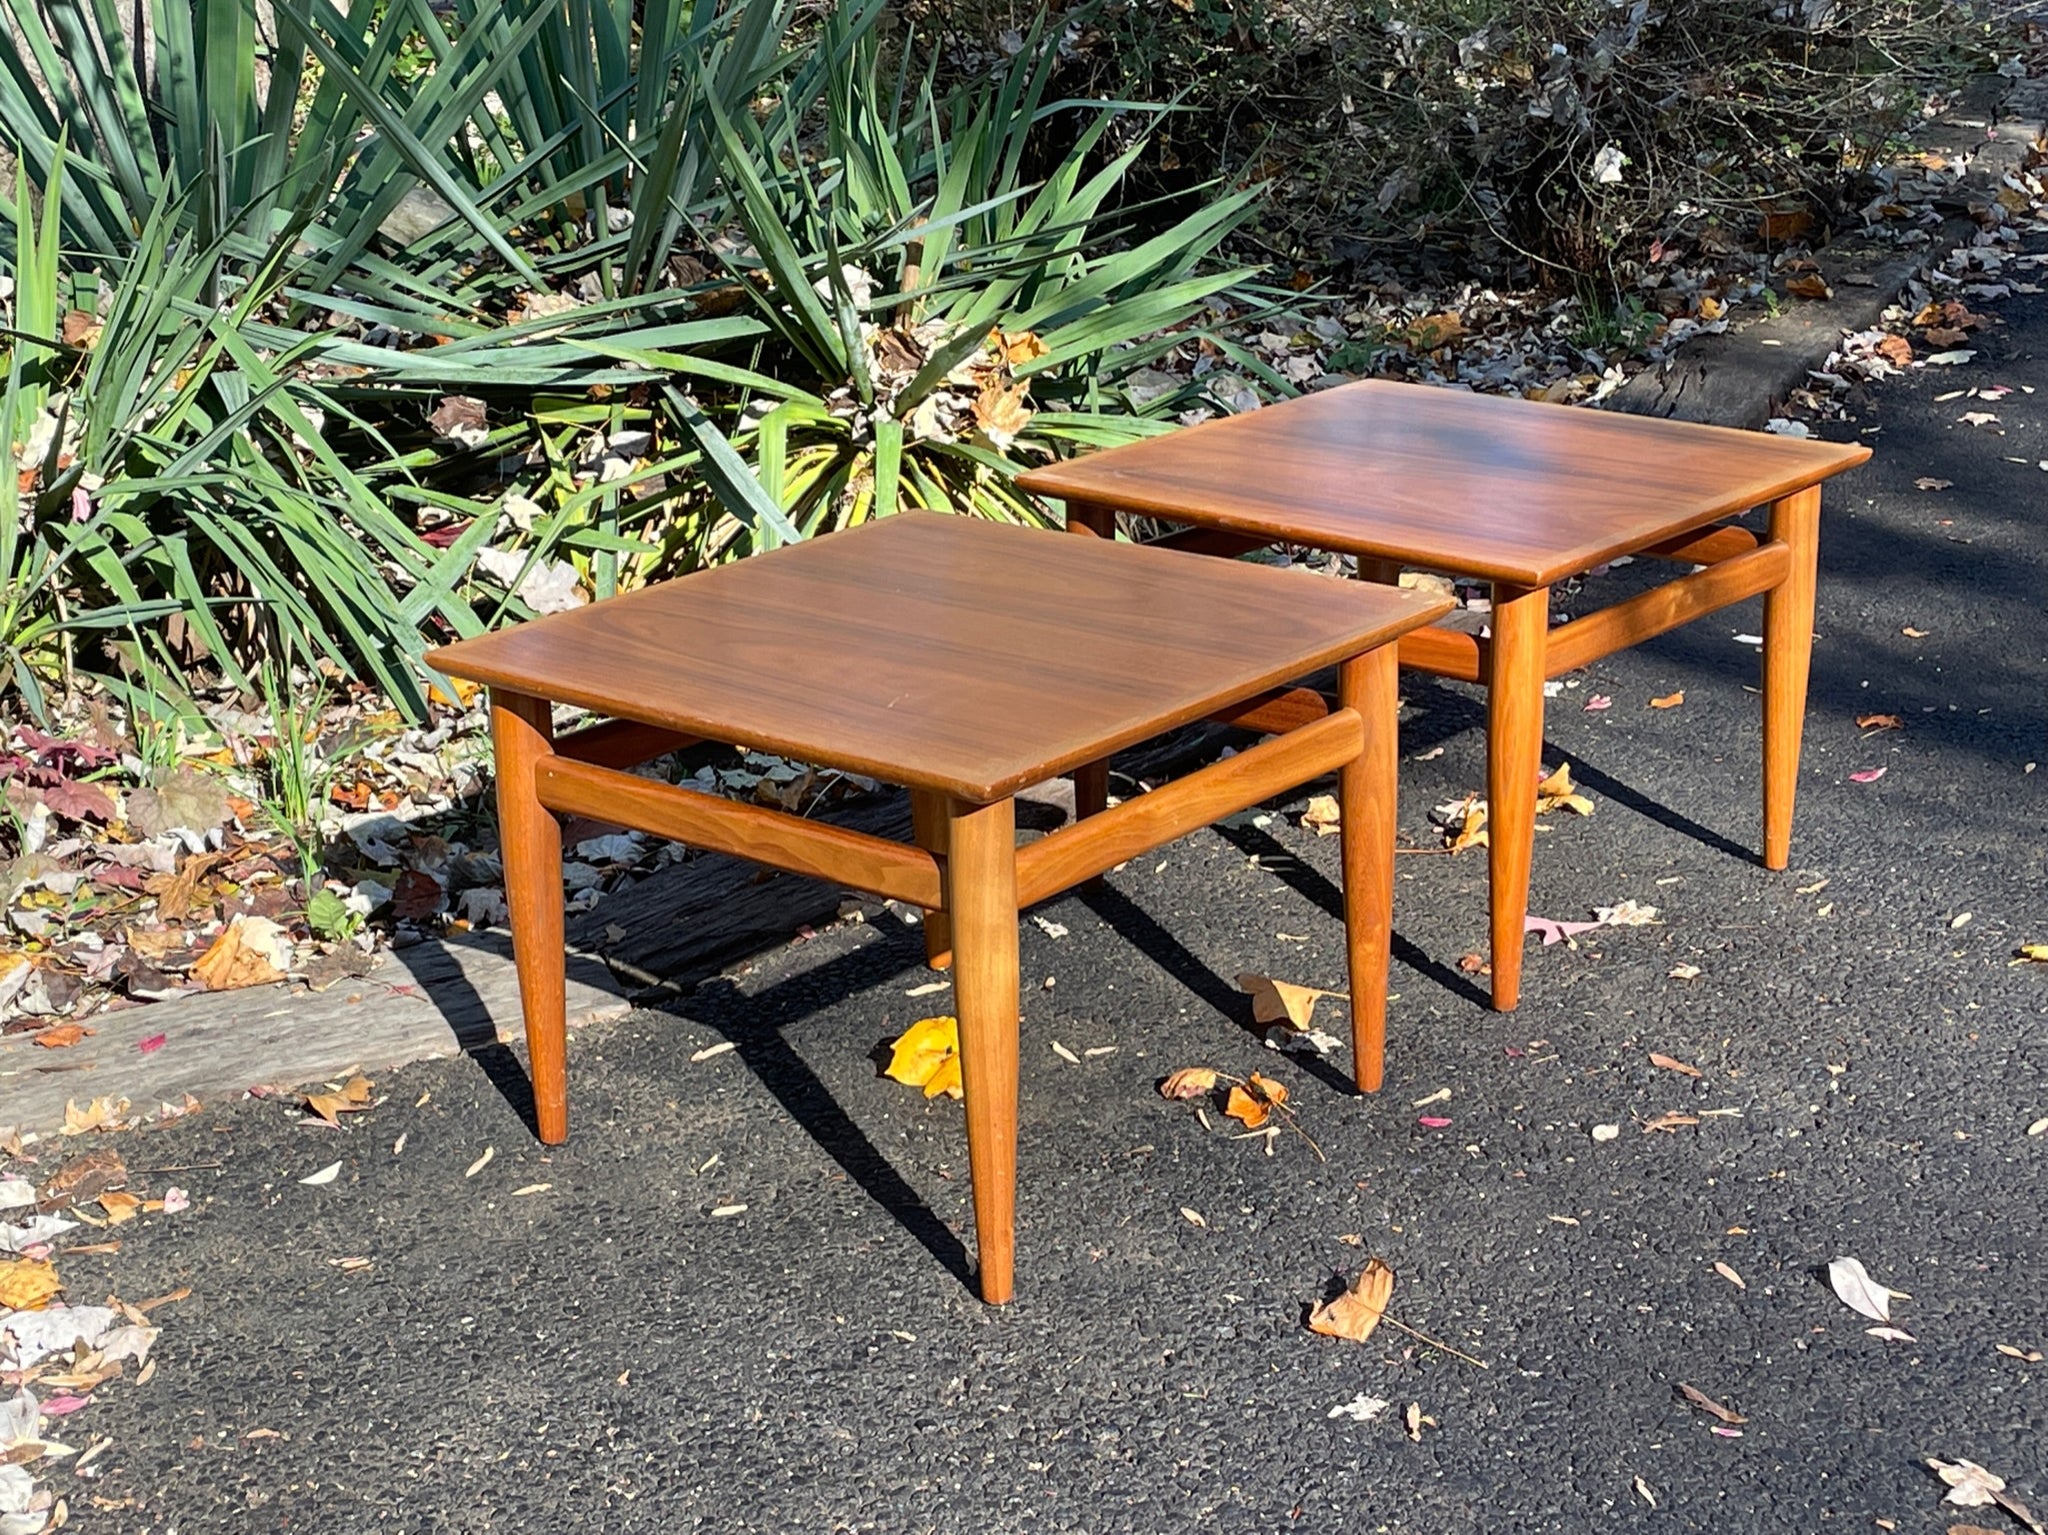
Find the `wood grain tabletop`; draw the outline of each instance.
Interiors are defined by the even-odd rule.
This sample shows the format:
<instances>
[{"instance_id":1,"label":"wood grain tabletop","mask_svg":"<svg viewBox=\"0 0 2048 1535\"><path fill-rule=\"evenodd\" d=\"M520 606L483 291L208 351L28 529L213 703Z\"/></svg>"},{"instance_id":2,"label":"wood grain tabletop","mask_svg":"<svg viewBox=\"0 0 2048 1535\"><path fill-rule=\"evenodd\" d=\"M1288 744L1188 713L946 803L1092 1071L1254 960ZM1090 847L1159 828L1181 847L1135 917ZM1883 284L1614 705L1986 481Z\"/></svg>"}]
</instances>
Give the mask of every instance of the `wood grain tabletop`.
<instances>
[{"instance_id":1,"label":"wood grain tabletop","mask_svg":"<svg viewBox=\"0 0 2048 1535\"><path fill-rule=\"evenodd\" d=\"M1524 585L1547 585L1624 553L1813 485L1870 457L1866 447L1491 397L1437 387L1371 379L1030 471L1018 483L1031 492L1317 547Z\"/></svg>"},{"instance_id":2,"label":"wood grain tabletop","mask_svg":"<svg viewBox=\"0 0 2048 1535\"><path fill-rule=\"evenodd\" d=\"M949 516L908 513L435 650L425 659L444 674L985 803L1393 639L1440 616L1451 604L1425 594L1234 561L1215 560Z\"/></svg>"}]
</instances>

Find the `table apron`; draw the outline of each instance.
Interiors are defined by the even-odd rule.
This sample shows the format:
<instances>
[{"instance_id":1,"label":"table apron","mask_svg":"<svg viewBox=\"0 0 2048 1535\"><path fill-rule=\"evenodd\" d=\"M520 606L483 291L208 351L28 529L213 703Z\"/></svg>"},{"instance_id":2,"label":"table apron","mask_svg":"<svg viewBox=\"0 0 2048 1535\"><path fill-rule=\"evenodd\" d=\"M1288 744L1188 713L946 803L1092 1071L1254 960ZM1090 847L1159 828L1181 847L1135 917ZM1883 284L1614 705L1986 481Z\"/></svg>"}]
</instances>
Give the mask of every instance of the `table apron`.
<instances>
[{"instance_id":1,"label":"table apron","mask_svg":"<svg viewBox=\"0 0 2048 1535\"><path fill-rule=\"evenodd\" d=\"M543 759L535 769L535 794L549 810L622 825L789 872L834 882L931 910L942 906L940 865L931 853L916 847L657 782L581 761L553 757Z\"/></svg>"},{"instance_id":2,"label":"table apron","mask_svg":"<svg viewBox=\"0 0 2048 1535\"><path fill-rule=\"evenodd\" d=\"M700 743L703 738L663 727L624 719L611 719L579 729L555 739L556 754L600 767L629 768Z\"/></svg>"},{"instance_id":3,"label":"table apron","mask_svg":"<svg viewBox=\"0 0 2048 1535\"><path fill-rule=\"evenodd\" d=\"M1143 853L1357 759L1364 747L1364 723L1357 711L1345 707L1283 735L1087 818L1018 849L1017 896L1020 908L1027 907Z\"/></svg>"},{"instance_id":4,"label":"table apron","mask_svg":"<svg viewBox=\"0 0 2048 1535\"><path fill-rule=\"evenodd\" d=\"M1544 676L1555 678L1738 601L1782 585L1791 567L1789 545L1773 540L1552 630L1546 642Z\"/></svg>"}]
</instances>

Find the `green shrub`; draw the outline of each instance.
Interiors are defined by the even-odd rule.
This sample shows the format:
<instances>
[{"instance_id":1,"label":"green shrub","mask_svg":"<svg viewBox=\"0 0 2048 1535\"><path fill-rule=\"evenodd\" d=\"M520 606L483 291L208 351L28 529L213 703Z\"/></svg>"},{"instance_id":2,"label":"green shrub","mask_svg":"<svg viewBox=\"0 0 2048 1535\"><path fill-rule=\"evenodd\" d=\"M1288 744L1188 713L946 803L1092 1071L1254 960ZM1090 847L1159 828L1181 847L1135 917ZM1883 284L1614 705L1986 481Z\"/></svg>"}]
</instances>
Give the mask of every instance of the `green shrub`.
<instances>
[{"instance_id":1,"label":"green shrub","mask_svg":"<svg viewBox=\"0 0 2048 1535\"><path fill-rule=\"evenodd\" d=\"M256 69L257 0L146 0L152 66L134 60L108 0L0 0L27 51L0 64L0 120L24 174L0 253L9 280L4 417L16 463L16 513L0 536L0 681L36 711L53 671L92 670L137 711L176 712L191 676L253 688L278 654L331 663L424 715L423 648L577 592L589 596L912 503L1012 517L1027 510L1007 485L1020 457L1155 429L1169 399L1136 411L1121 383L1238 274L1203 265L1252 204L1244 191L1173 221L1112 206L1150 118L1048 99L1052 53L1032 42L1007 69L959 91L937 91L909 53L886 81L875 36L884 0L833 7L793 32L794 0L462 0L445 13L420 0L340 8L326 0L276 0Z\"/></svg>"},{"instance_id":2,"label":"green shrub","mask_svg":"<svg viewBox=\"0 0 2048 1535\"><path fill-rule=\"evenodd\" d=\"M1988 60L1986 21L1967 0L1340 0L1100 1L1069 11L1068 83L1097 91L1179 98L1187 108L1142 174L1173 184L1191 162L1280 177L1274 222L1303 254L1402 246L1421 239L1492 274L1531 273L1565 289L1587 274L1607 275L1619 255L1683 204L1745 226L1765 198L1794 195L1819 210L1909 122L1930 83L1951 83ZM951 32L991 50L1019 7L996 0L928 0L924 10Z\"/></svg>"}]
</instances>

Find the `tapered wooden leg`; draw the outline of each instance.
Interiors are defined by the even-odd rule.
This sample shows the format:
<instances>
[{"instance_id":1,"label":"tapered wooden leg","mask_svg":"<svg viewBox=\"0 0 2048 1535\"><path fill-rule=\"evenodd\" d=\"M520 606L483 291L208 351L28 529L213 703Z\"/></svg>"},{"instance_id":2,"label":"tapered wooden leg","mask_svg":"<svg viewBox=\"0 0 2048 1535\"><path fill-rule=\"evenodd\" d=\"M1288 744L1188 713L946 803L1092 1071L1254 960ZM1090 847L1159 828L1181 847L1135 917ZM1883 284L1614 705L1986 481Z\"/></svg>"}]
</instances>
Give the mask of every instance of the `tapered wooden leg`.
<instances>
[{"instance_id":1,"label":"tapered wooden leg","mask_svg":"<svg viewBox=\"0 0 2048 1535\"><path fill-rule=\"evenodd\" d=\"M550 705L546 700L492 689L490 705L500 837L506 895L527 1038L538 1131L542 1142L556 1145L567 1139L565 951L560 822L537 799L535 768L554 752Z\"/></svg>"},{"instance_id":2,"label":"tapered wooden leg","mask_svg":"<svg viewBox=\"0 0 2048 1535\"><path fill-rule=\"evenodd\" d=\"M1004 1304L1012 1295L1019 1049L1019 986L1014 803L1008 798L983 807L951 802L944 890L953 925L955 992L982 1299L989 1304Z\"/></svg>"},{"instance_id":3,"label":"tapered wooden leg","mask_svg":"<svg viewBox=\"0 0 2048 1535\"><path fill-rule=\"evenodd\" d=\"M1339 706L1356 710L1365 724L1362 754L1340 770L1341 847L1356 1083L1362 1092L1376 1092L1382 1084L1393 893L1397 778L1398 647L1389 644L1343 663L1339 675Z\"/></svg>"},{"instance_id":4,"label":"tapered wooden leg","mask_svg":"<svg viewBox=\"0 0 2048 1535\"><path fill-rule=\"evenodd\" d=\"M1069 774L1075 793L1075 816L1077 821L1099 813L1108 806L1109 763L1105 760L1080 765ZM1114 540L1116 532L1115 513L1110 507L1093 503L1070 501L1067 506L1065 529L1075 535Z\"/></svg>"},{"instance_id":5,"label":"tapered wooden leg","mask_svg":"<svg viewBox=\"0 0 2048 1535\"><path fill-rule=\"evenodd\" d=\"M929 791L911 790L910 795L914 838L918 846L933 854L943 856L947 851L947 803L945 797ZM948 968L952 965L951 923L947 912L942 909L925 912L923 924L928 966L936 971Z\"/></svg>"},{"instance_id":6,"label":"tapered wooden leg","mask_svg":"<svg viewBox=\"0 0 2048 1535\"><path fill-rule=\"evenodd\" d=\"M1763 664L1763 858L1768 869L1787 867L1813 637L1821 489L1817 486L1772 503L1769 512L1769 537L1789 546L1789 568L1783 583L1765 594Z\"/></svg>"},{"instance_id":7,"label":"tapered wooden leg","mask_svg":"<svg viewBox=\"0 0 2048 1535\"><path fill-rule=\"evenodd\" d=\"M1360 554L1356 559L1356 571L1358 579L1384 585L1398 586L1403 567L1400 561L1374 558Z\"/></svg>"},{"instance_id":8,"label":"tapered wooden leg","mask_svg":"<svg viewBox=\"0 0 2048 1535\"><path fill-rule=\"evenodd\" d=\"M1535 824L1536 788L1540 769L1544 707L1544 656L1548 624L1549 588L1523 588L1494 583L1488 687L1488 809L1492 998L1496 1011L1512 1010L1518 1002Z\"/></svg>"}]
</instances>

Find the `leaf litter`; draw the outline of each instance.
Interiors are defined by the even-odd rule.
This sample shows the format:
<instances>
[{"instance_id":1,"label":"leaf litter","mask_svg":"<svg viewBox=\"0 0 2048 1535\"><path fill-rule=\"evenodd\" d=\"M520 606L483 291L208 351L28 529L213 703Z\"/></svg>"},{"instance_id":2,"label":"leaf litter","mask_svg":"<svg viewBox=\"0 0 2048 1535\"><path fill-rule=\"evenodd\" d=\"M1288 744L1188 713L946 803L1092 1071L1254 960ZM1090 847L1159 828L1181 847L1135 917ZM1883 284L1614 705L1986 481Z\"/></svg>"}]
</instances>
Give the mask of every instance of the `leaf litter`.
<instances>
[{"instance_id":1,"label":"leaf litter","mask_svg":"<svg viewBox=\"0 0 2048 1535\"><path fill-rule=\"evenodd\" d=\"M155 1194L112 1145L100 1144L59 1161L53 1156L72 1143L0 1127L0 1345L7 1396L0 1398L0 1533L26 1535L65 1524L67 1507L55 1490L37 1479L55 1464L71 1457L74 1475L113 1442L100 1437L81 1456L49 1427L87 1413L120 1382L145 1386L157 1370L151 1352L161 1332L148 1313L190 1294L189 1288L134 1304L108 1294L104 1304L82 1304L60 1274L60 1262L69 1252L118 1253L120 1241L65 1242L81 1223L116 1226L176 1213L190 1205L184 1190L168 1185ZM123 1122L110 1106L100 1115L85 1113L98 1127ZM52 1158L38 1172L40 1184L27 1174L41 1156ZM105 1280L93 1281L95 1293L105 1294Z\"/></svg>"}]
</instances>

